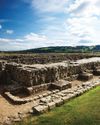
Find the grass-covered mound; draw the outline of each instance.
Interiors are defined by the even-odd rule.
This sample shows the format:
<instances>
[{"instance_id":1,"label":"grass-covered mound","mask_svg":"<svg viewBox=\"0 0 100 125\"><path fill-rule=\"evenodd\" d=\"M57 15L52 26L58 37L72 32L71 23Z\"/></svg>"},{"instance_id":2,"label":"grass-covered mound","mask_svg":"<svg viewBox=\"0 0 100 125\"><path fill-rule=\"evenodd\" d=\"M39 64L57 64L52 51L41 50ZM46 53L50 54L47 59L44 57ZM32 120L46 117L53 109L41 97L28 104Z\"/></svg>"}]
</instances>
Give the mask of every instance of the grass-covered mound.
<instances>
[{"instance_id":1,"label":"grass-covered mound","mask_svg":"<svg viewBox=\"0 0 100 125\"><path fill-rule=\"evenodd\" d=\"M33 117L26 119L22 122L17 124L18 125L100 125L100 86L98 87L94 88L96 89L91 90L83 95L72 100L68 102L62 106L58 108L58 107L53 110L52 111L42 115Z\"/></svg>"}]
</instances>

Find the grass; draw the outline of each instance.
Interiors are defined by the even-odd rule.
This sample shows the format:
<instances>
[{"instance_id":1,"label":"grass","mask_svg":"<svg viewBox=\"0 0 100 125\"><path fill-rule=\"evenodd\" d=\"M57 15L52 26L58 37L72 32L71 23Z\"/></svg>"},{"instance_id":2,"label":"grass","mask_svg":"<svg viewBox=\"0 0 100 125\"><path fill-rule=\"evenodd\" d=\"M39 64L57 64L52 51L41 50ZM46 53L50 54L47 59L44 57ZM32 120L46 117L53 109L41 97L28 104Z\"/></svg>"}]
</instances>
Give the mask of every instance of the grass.
<instances>
[{"instance_id":1,"label":"grass","mask_svg":"<svg viewBox=\"0 0 100 125\"><path fill-rule=\"evenodd\" d=\"M57 107L53 110L52 111L45 114L39 116L35 116L25 119L21 122L15 125L100 125L100 86L98 87L94 88L96 89L91 90L88 92L79 97L76 98L68 102L62 106L61 107Z\"/></svg>"}]
</instances>

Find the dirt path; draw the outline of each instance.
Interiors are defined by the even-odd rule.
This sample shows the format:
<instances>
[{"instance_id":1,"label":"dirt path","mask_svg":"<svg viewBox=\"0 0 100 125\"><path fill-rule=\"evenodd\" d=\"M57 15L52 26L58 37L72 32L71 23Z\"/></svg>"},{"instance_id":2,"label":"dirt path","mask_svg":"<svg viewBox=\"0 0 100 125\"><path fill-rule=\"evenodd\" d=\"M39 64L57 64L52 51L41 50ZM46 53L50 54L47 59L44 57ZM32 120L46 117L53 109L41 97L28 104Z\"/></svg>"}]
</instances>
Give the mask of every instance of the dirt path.
<instances>
[{"instance_id":1,"label":"dirt path","mask_svg":"<svg viewBox=\"0 0 100 125\"><path fill-rule=\"evenodd\" d=\"M30 111L34 104L33 102L21 105L14 105L8 102L4 97L0 95L0 125L4 123L9 123L11 125L10 123L11 119L14 119L21 120L19 119L21 114L27 114L28 112L29 111Z\"/></svg>"}]
</instances>

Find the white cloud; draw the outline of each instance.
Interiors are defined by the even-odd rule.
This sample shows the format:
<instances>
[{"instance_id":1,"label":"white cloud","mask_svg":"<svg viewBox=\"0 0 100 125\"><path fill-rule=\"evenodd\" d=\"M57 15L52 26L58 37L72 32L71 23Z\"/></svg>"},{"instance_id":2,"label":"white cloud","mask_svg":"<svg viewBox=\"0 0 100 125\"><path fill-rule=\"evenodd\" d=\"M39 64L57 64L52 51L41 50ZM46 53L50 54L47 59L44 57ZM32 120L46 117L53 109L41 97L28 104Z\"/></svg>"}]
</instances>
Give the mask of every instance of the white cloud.
<instances>
[{"instance_id":1,"label":"white cloud","mask_svg":"<svg viewBox=\"0 0 100 125\"><path fill-rule=\"evenodd\" d=\"M70 6L66 9L67 11L67 13L69 16L64 22L66 29L65 33L66 32L68 33L70 37L69 38L67 34L67 36L68 40L72 42L71 43L78 45L91 45L100 44L100 35L99 37L100 31L100 20L99 22L100 18L100 1L98 0L74 0L76 1L72 1L74 2L68 5Z\"/></svg>"},{"instance_id":2,"label":"white cloud","mask_svg":"<svg viewBox=\"0 0 100 125\"><path fill-rule=\"evenodd\" d=\"M68 11L71 12L79 10L77 9L81 9L81 10L85 8L83 7L86 7L88 3L88 0L87 1L85 0L75 0L74 3L69 5Z\"/></svg>"},{"instance_id":3,"label":"white cloud","mask_svg":"<svg viewBox=\"0 0 100 125\"><path fill-rule=\"evenodd\" d=\"M32 42L37 41L35 42L42 41L47 41L47 37L43 35L39 35L34 33L31 33L29 34L24 37L26 39L24 40L30 41L34 41Z\"/></svg>"},{"instance_id":4,"label":"white cloud","mask_svg":"<svg viewBox=\"0 0 100 125\"><path fill-rule=\"evenodd\" d=\"M43 34L47 35L49 39L51 39L57 41L59 42L55 42L56 45L60 45L60 43L63 45L67 44L68 45L72 45L87 44L87 43L87 41L91 41L89 42L88 43L91 44L98 44L100 38L98 34L100 33L100 27L99 29L100 22L99 24L100 17L97 16L100 16L100 1L98 0L60 0L32 0L32 3L33 7L37 9L37 11L41 12L43 17L43 14L45 17L45 13L49 14L50 13L62 13L65 15L66 19L65 19L61 17L63 19L58 18L57 16L53 17L53 23L47 25L41 32ZM49 21L48 20L50 17L46 20ZM44 19L45 20L47 19L46 18ZM94 42L95 39L95 43ZM62 41L64 42L61 42ZM82 42L79 42L80 41Z\"/></svg>"},{"instance_id":5,"label":"white cloud","mask_svg":"<svg viewBox=\"0 0 100 125\"><path fill-rule=\"evenodd\" d=\"M62 44L66 44L65 41L58 39L60 40L50 38L44 35L37 34L33 33L31 33L29 34L25 36L24 35L24 40L22 41L25 41L27 46L26 45L26 49L28 45L28 48L34 48L43 47L50 46L54 46L58 45L58 46Z\"/></svg>"},{"instance_id":6,"label":"white cloud","mask_svg":"<svg viewBox=\"0 0 100 125\"><path fill-rule=\"evenodd\" d=\"M84 42L80 44L84 44L86 45L87 43L87 42L85 43L85 39L87 41L92 41L90 42L92 43L88 42L88 44L99 44L100 44L100 36L97 34L100 34L100 27L97 27L100 25L100 21L99 21L98 17L93 17L94 16L90 17L86 17L88 18L82 17L80 17L76 18L78 17L73 17L67 20L66 22L66 26L68 26L68 30L71 38L73 38L72 42L73 41L74 42L76 40L80 41L83 40Z\"/></svg>"},{"instance_id":7,"label":"white cloud","mask_svg":"<svg viewBox=\"0 0 100 125\"><path fill-rule=\"evenodd\" d=\"M33 48L45 47L52 46L69 46L84 45L94 45L99 44L99 41L97 41L94 43L95 42L88 37L88 36L84 38L81 39L81 38L74 35L73 34L70 36L71 33L65 32L66 33L62 32L58 32L57 34L59 34L59 37L54 39L51 39L44 35L41 35L33 33L28 34L22 38L20 39L12 39L0 38L0 50L6 50L4 51L11 50L23 50ZM95 37L97 37L96 35Z\"/></svg>"},{"instance_id":8,"label":"white cloud","mask_svg":"<svg viewBox=\"0 0 100 125\"><path fill-rule=\"evenodd\" d=\"M64 46L70 45L70 42L66 42L66 40L54 39L56 40L51 39L46 36L33 33L29 33L31 34L28 34L21 39L10 39L0 38L0 50L7 50L5 51L10 50L23 50L33 48L45 47L50 46L60 46L64 45L62 46L66 45Z\"/></svg>"},{"instance_id":9,"label":"white cloud","mask_svg":"<svg viewBox=\"0 0 100 125\"><path fill-rule=\"evenodd\" d=\"M6 30L6 33L9 34L13 34L15 32L12 30L8 30L10 29Z\"/></svg>"},{"instance_id":10,"label":"white cloud","mask_svg":"<svg viewBox=\"0 0 100 125\"><path fill-rule=\"evenodd\" d=\"M6 42L10 42L12 40L4 38L0 38L0 44L2 41L2 43Z\"/></svg>"},{"instance_id":11,"label":"white cloud","mask_svg":"<svg viewBox=\"0 0 100 125\"><path fill-rule=\"evenodd\" d=\"M93 20L90 20L94 18L87 18L87 19L83 17L77 18L73 17L75 18L72 18L68 19L66 23L67 23L68 29L68 30L71 34L76 35L80 37L84 35L85 36L89 36L93 31L93 29L91 25L92 21Z\"/></svg>"},{"instance_id":12,"label":"white cloud","mask_svg":"<svg viewBox=\"0 0 100 125\"><path fill-rule=\"evenodd\" d=\"M69 9L68 7L67 11L73 14L75 14L75 16L91 16L95 15L96 16L100 16L100 1L98 0L75 0L73 4L69 5Z\"/></svg>"},{"instance_id":13,"label":"white cloud","mask_svg":"<svg viewBox=\"0 0 100 125\"><path fill-rule=\"evenodd\" d=\"M65 10L67 3L68 0L32 0L32 6L38 10L38 11L43 12L61 12L65 11Z\"/></svg>"},{"instance_id":14,"label":"white cloud","mask_svg":"<svg viewBox=\"0 0 100 125\"><path fill-rule=\"evenodd\" d=\"M0 50L21 50L25 49L36 48L42 46L42 47L47 45L47 44L51 42L51 40L50 42L46 36L33 33L29 33L31 34L28 34L22 38L20 39L12 39L0 38Z\"/></svg>"}]
</instances>

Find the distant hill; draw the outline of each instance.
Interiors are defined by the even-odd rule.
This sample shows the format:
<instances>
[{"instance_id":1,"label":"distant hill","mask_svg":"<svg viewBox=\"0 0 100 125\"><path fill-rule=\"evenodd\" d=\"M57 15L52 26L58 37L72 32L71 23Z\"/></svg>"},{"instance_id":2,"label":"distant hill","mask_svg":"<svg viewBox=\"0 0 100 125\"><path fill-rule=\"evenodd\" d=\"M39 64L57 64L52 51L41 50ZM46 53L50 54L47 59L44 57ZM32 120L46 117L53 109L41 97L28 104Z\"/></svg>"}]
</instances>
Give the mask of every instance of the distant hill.
<instances>
[{"instance_id":1,"label":"distant hill","mask_svg":"<svg viewBox=\"0 0 100 125\"><path fill-rule=\"evenodd\" d=\"M9 53L80 53L95 52L100 52L100 45L95 45L97 46L74 46L76 47L68 46L60 46L50 47L46 47L31 49L19 51L9 51ZM6 52L8 53L7 50ZM1 52L3 52L2 50Z\"/></svg>"},{"instance_id":2,"label":"distant hill","mask_svg":"<svg viewBox=\"0 0 100 125\"><path fill-rule=\"evenodd\" d=\"M36 53L73 53L77 52L75 53L82 52L100 52L100 45L96 45L98 46L78 46L74 47L70 46L62 46L58 47L60 46L50 47L44 47L40 48L32 49L21 51L22 52Z\"/></svg>"},{"instance_id":3,"label":"distant hill","mask_svg":"<svg viewBox=\"0 0 100 125\"><path fill-rule=\"evenodd\" d=\"M93 50L94 51L99 51L100 53L100 45L98 45L94 47Z\"/></svg>"}]
</instances>

